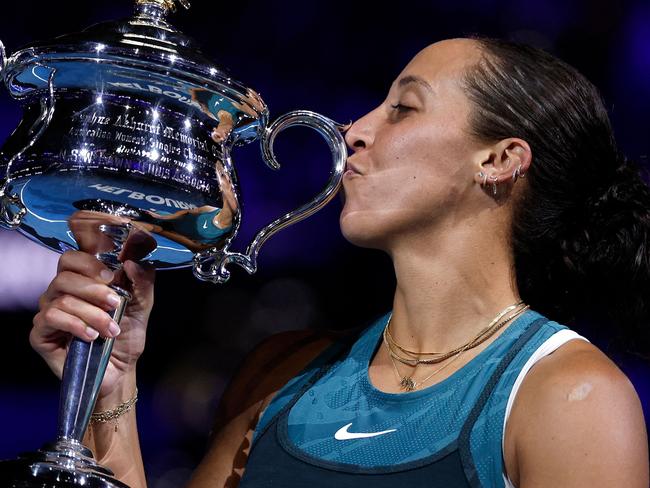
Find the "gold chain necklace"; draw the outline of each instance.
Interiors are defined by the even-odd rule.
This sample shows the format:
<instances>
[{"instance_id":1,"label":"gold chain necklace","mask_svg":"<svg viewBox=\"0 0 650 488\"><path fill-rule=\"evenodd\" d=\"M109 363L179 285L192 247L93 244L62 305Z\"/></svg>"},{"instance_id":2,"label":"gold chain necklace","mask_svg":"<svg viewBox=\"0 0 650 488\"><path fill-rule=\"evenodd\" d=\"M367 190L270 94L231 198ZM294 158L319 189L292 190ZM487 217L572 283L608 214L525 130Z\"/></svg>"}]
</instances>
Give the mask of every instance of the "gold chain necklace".
<instances>
[{"instance_id":1,"label":"gold chain necklace","mask_svg":"<svg viewBox=\"0 0 650 488\"><path fill-rule=\"evenodd\" d=\"M389 327L391 320L392 314L384 330L384 340L391 356L404 364L411 366L415 366L418 364L433 364L441 362L449 358L466 349L470 349L479 345L490 337L515 316L526 310L530 306L522 304L524 302L519 302L508 307L502 311L491 321L489 325L482 330L473 338L465 344L453 350L446 353L417 353L405 350L411 355L414 356L421 354L426 355L438 354L438 357L427 359L422 359L402 356L396 349L406 350L405 348L399 346L389 334ZM501 322L496 322L506 313L513 310L516 309L513 314Z\"/></svg>"},{"instance_id":2,"label":"gold chain necklace","mask_svg":"<svg viewBox=\"0 0 650 488\"><path fill-rule=\"evenodd\" d=\"M402 377L400 374L394 359L391 355L391 361L398 381L402 389L406 391L413 391L427 381L436 374L440 372L446 368L453 363L462 356L466 349L464 349L457 353L455 357L450 361L439 368L425 378L420 381L416 381L413 377L413 375L407 376Z\"/></svg>"},{"instance_id":3,"label":"gold chain necklace","mask_svg":"<svg viewBox=\"0 0 650 488\"><path fill-rule=\"evenodd\" d=\"M392 314L387 324L385 332L391 343L395 345L395 347L401 350L405 353L416 356L429 355L439 356L448 354L452 355L464 348L465 344L448 353L432 352L422 352L412 351L397 343L390 333L390 323L392 318ZM492 321L479 333L477 337L488 330L492 326L503 316L525 302L520 301L507 307L498 313Z\"/></svg>"},{"instance_id":4,"label":"gold chain necklace","mask_svg":"<svg viewBox=\"0 0 650 488\"><path fill-rule=\"evenodd\" d=\"M409 376L402 376L399 372L393 354L390 354L392 364L398 381L402 389L408 392L416 389L435 375L443 370L453 363L463 355L466 350L470 349L471 341L470 341L459 351L458 351L453 359L441 367L437 369L419 382L413 379L413 374L415 371ZM499 324L499 328L509 321L520 315L530 306L526 305L509 316ZM384 336L384 341L388 347L385 335ZM477 344L471 347L475 347Z\"/></svg>"}]
</instances>

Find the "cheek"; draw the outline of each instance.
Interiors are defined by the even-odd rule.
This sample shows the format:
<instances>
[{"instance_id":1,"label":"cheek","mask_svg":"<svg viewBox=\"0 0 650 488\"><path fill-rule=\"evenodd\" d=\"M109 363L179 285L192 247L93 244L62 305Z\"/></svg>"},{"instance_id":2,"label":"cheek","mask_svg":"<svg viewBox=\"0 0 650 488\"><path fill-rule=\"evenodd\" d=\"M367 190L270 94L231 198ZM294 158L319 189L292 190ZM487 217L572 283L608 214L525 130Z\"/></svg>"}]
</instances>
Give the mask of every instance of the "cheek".
<instances>
[{"instance_id":1,"label":"cheek","mask_svg":"<svg viewBox=\"0 0 650 488\"><path fill-rule=\"evenodd\" d=\"M427 121L413 126L405 135L396 138L384 148L382 161L387 173L394 173L389 188L392 193L393 200L399 201L402 207L409 202L414 203L418 201L438 200L448 192L455 194L458 187L466 179L468 155L458 131L451 127L439 128L440 124Z\"/></svg>"},{"instance_id":2,"label":"cheek","mask_svg":"<svg viewBox=\"0 0 650 488\"><path fill-rule=\"evenodd\" d=\"M345 183L345 204L340 217L340 224L343 235L352 243L365 247L381 247L384 239L401 232L414 225L418 225L431 218L431 209L436 207L435 188L432 181L410 168L389 169L380 173L356 178Z\"/></svg>"},{"instance_id":3,"label":"cheek","mask_svg":"<svg viewBox=\"0 0 650 488\"><path fill-rule=\"evenodd\" d=\"M379 134L372 147L372 166L369 174L348 180L343 184L346 198L340 221L343 234L353 242L366 238L402 231L410 227L429 223L452 206L457 204L467 186L467 168L463 163L469 157L457 130L449 126L438 129L441 125L430 120L414 119L414 123L401 125L398 135L396 127L391 134Z\"/></svg>"}]
</instances>

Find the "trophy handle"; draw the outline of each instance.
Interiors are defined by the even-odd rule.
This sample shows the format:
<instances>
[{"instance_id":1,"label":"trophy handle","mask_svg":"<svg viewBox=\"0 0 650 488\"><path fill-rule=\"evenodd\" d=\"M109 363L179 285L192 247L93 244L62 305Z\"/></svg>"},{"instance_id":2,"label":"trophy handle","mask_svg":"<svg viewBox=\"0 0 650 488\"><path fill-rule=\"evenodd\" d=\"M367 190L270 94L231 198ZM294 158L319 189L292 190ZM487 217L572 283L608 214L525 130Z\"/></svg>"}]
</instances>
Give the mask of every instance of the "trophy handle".
<instances>
[{"instance_id":1,"label":"trophy handle","mask_svg":"<svg viewBox=\"0 0 650 488\"><path fill-rule=\"evenodd\" d=\"M340 186L347 158L347 147L342 133L350 126L339 124L324 116L310 111L300 110L286 113L264 130L261 139L261 149L264 162L272 169L279 169L280 165L275 156L273 146L276 136L287 127L304 126L314 129L326 140L332 154L332 167L329 180L323 190L313 200L293 211L282 216L259 231L244 253L230 252L229 243L222 249L215 249L200 253L195 256L194 275L201 280L224 284L229 279L230 273L225 267L232 262L241 266L251 275L257 270L257 257L259 250L266 240L279 231L314 214L331 200Z\"/></svg>"},{"instance_id":2,"label":"trophy handle","mask_svg":"<svg viewBox=\"0 0 650 488\"><path fill-rule=\"evenodd\" d=\"M19 195L11 193L8 189L8 185L11 180L10 177L11 166L16 159L22 156L24 152L34 145L46 130L50 123L54 114L55 107L54 86L53 82L56 69L41 65L49 69L47 96L40 99L41 110L38 118L31 127L28 133L31 137L27 144L11 157L6 166L6 173L3 181L0 182L0 228L14 230L19 227L26 212ZM0 65L3 69L0 72L1 79L4 79L4 68L6 65L6 59L4 47L0 42Z\"/></svg>"},{"instance_id":3,"label":"trophy handle","mask_svg":"<svg viewBox=\"0 0 650 488\"><path fill-rule=\"evenodd\" d=\"M7 63L7 59L6 54L5 47L1 40L0 41L0 75L1 75L0 79L4 79L4 69Z\"/></svg>"}]
</instances>

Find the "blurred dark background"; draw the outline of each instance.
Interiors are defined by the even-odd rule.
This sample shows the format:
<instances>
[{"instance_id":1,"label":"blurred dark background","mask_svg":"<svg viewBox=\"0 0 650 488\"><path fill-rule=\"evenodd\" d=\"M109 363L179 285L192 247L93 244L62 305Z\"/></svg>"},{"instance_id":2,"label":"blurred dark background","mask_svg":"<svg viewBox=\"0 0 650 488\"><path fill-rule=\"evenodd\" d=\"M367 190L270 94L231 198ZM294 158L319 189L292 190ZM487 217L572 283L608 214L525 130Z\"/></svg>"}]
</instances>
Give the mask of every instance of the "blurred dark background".
<instances>
[{"instance_id":1,"label":"blurred dark background","mask_svg":"<svg viewBox=\"0 0 650 488\"><path fill-rule=\"evenodd\" d=\"M577 67L601 89L609 109L620 146L629 157L646 161L650 144L650 6L646 1L482 0L388 2L343 2L339 0L206 2L195 0L191 9L173 15L173 24L199 41L205 53L247 85L261 93L274 118L290 110L303 108L320 112L342 123L357 119L382 102L392 81L419 50L440 39L476 34L517 39L546 49ZM339 200L335 199L325 210L272 238L259 255L260 271L252 277L237 269L227 285L213 285L196 281L189 270L163 272L157 275L156 302L149 328L147 349L139 364L140 399L138 409L142 447L151 488L179 487L202 457L216 404L229 378L248 351L264 337L281 330L312 328L346 328L366 323L390 308L394 283L389 259L378 252L355 248L343 239L338 226ZM0 230L0 321L4 347L0 356L0 458L11 458L54 438L58 382L29 346L28 335L38 298L54 275L58 255L42 250L17 234ZM256 142L236 150L233 158L238 169L244 204L243 227L237 241L242 249L261 226L307 200L326 183L330 156L319 135L298 127L283 134L276 150L285 167L277 174L263 166ZM131 0L93 2L29 0L3 3L0 12L0 37L10 54L24 44L82 28L97 22L131 15ZM648 417L650 406L650 369L630 354L615 357L636 386ZM0 142L13 130L22 115L18 107L3 90L0 94Z\"/></svg>"}]
</instances>

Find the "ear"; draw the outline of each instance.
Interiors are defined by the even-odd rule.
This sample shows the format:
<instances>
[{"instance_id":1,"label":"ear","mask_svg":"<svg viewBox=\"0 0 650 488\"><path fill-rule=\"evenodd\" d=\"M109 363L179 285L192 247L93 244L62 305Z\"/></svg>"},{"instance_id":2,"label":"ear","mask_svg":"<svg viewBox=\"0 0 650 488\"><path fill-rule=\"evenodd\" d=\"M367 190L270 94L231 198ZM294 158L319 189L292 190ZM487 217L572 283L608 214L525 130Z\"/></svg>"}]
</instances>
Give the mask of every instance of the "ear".
<instances>
[{"instance_id":1,"label":"ear","mask_svg":"<svg viewBox=\"0 0 650 488\"><path fill-rule=\"evenodd\" d=\"M508 138L500 141L479 154L476 163L477 166L474 179L479 184L495 184L514 183L518 177L524 176L530 166L532 158L532 153L530 147L527 142L519 138Z\"/></svg>"}]
</instances>

